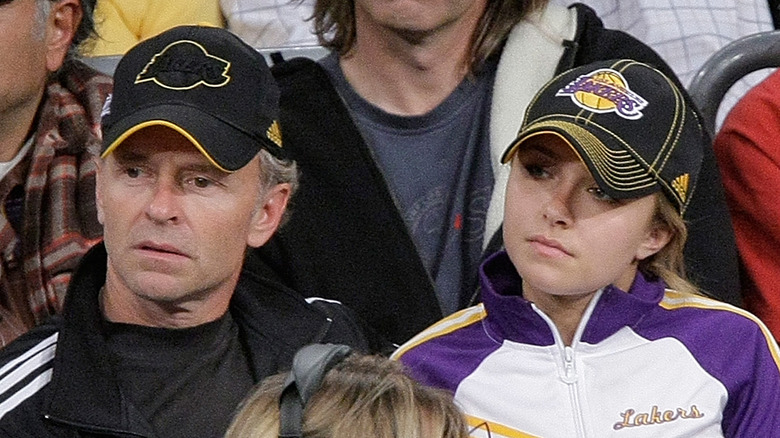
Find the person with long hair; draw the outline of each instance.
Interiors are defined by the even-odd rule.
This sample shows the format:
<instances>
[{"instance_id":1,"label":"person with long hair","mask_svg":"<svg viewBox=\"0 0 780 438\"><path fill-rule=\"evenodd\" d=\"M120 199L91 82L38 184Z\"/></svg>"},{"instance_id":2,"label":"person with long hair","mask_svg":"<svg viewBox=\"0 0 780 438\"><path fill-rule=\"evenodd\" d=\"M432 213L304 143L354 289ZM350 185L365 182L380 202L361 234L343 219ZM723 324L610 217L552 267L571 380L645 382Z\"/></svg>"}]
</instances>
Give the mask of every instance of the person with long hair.
<instances>
[{"instance_id":1,"label":"person with long hair","mask_svg":"<svg viewBox=\"0 0 780 438\"><path fill-rule=\"evenodd\" d=\"M322 60L294 59L276 65L273 72L280 85L285 148L300 166L304 180L295 200L297 214L267 246L257 250L272 271L293 288L345 303L389 341L401 343L437 320L471 304L476 296L479 263L502 245L501 226L508 167L498 161L504 146L517 134L523 112L536 91L549 79L568 68L598 60L627 57L656 66L676 82L669 66L646 45L624 33L604 28L596 14L581 3L568 9L544 0L435 0L427 1L317 0L312 20L321 44L331 51ZM706 148L699 196L688 209L692 224L685 254L692 274L702 288L727 301L738 295L736 246L711 147Z\"/></svg>"},{"instance_id":2,"label":"person with long hair","mask_svg":"<svg viewBox=\"0 0 780 438\"><path fill-rule=\"evenodd\" d=\"M506 247L481 265L481 304L457 313L424 331L393 354L420 382L452 391L480 437L554 436L711 437L777 436L780 425L780 350L765 325L749 312L704 296L686 278L682 251L686 237L685 217L699 188L704 142L700 122L672 80L648 65L629 60L612 60L577 67L554 78L537 94L527 112L521 131L501 158L512 166L507 188L503 233Z\"/></svg>"}]
</instances>

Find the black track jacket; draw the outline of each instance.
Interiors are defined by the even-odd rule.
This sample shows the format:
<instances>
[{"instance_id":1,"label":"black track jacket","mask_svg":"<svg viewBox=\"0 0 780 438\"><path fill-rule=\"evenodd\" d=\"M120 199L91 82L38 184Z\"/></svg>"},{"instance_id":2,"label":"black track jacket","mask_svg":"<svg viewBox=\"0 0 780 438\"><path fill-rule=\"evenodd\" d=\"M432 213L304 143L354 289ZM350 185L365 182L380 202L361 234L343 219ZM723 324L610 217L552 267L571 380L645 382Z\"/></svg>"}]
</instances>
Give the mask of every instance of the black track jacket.
<instances>
[{"instance_id":1,"label":"black track jacket","mask_svg":"<svg viewBox=\"0 0 780 438\"><path fill-rule=\"evenodd\" d=\"M62 315L20 337L0 352L0 438L87 438L131 437L162 438L147 433L152 428L123 395L108 360L107 348L101 330L101 318L98 294L105 282L106 260L105 248L101 243L87 253L70 283ZM297 349L309 343L322 342L345 343L364 351L368 348L361 330L342 305L322 300L306 300L294 292L253 272L245 266L231 302L230 310L250 358L256 381L288 368Z\"/></svg>"}]
</instances>

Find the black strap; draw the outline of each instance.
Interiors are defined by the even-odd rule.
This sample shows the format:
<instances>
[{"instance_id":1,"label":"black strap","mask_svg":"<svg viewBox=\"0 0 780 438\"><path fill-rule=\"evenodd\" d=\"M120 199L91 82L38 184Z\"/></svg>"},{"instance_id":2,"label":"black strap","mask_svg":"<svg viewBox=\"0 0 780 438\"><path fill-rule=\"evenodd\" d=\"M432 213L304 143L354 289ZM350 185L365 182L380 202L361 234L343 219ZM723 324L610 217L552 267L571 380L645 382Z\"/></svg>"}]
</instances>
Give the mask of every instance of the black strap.
<instances>
[{"instance_id":1,"label":"black strap","mask_svg":"<svg viewBox=\"0 0 780 438\"><path fill-rule=\"evenodd\" d=\"M333 344L313 344L304 347L297 352L293 360L292 368L285 382L280 398L280 421L279 438L302 438L303 414L304 408L313 394L318 390L325 374L346 357L351 354L352 350L349 346Z\"/></svg>"}]
</instances>

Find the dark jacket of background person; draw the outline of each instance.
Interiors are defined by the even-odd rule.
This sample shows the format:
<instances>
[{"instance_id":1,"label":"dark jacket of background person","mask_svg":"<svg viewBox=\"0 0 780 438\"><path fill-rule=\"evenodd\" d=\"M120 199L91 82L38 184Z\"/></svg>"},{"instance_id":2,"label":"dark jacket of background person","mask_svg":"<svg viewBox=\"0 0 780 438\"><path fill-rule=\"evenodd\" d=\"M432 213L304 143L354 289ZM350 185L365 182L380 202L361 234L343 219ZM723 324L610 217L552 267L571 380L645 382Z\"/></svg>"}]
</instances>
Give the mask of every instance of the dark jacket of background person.
<instances>
[{"instance_id":1,"label":"dark jacket of background person","mask_svg":"<svg viewBox=\"0 0 780 438\"><path fill-rule=\"evenodd\" d=\"M152 437L144 431L152 430L146 420L123 394L113 373L103 333L98 297L105 280L106 252L101 243L87 253L71 283L62 316L55 317L50 323L30 331L0 353L0 436L7 437ZM250 358L255 381L289 368L294 353L301 347L310 343L344 343L364 351L368 350L361 332L342 305L320 300L309 303L299 295L283 286L244 269L231 302L230 313L239 328L239 335Z\"/></svg>"},{"instance_id":2,"label":"dark jacket of background person","mask_svg":"<svg viewBox=\"0 0 780 438\"><path fill-rule=\"evenodd\" d=\"M300 189L293 201L291 221L264 246L257 250L284 283L307 295L316 295L341 301L392 342L401 343L442 317L431 282L383 177L361 135L323 69L310 60L294 59L274 67L273 72L281 87L281 116L286 149L297 162L302 173ZM690 233L686 250L686 260L690 275L705 290L726 301L738 302L738 266L733 232L711 146L706 152L696 196L688 211ZM564 41L565 50L555 72L601 59L630 58L654 65L674 79L672 71L649 47L623 32L605 29L593 10L579 5L577 9L578 19L577 33L573 41ZM486 255L501 247L501 231L495 233L485 251ZM461 307L468 305L471 297L462 297Z\"/></svg>"}]
</instances>

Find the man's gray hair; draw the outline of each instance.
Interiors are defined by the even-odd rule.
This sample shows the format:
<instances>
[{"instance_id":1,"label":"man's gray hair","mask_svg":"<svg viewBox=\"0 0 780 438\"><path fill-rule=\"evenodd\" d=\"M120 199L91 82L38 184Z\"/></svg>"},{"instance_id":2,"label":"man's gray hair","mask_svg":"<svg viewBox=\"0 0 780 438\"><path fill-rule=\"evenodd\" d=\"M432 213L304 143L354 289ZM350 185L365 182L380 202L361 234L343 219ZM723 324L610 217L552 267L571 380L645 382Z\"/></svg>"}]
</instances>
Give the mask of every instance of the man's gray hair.
<instances>
[{"instance_id":1,"label":"man's gray hair","mask_svg":"<svg viewBox=\"0 0 780 438\"><path fill-rule=\"evenodd\" d=\"M42 40L45 36L46 27L46 23L52 8L52 0L37 0L37 5L35 17L35 22L36 26L34 32L36 37Z\"/></svg>"},{"instance_id":2,"label":"man's gray hair","mask_svg":"<svg viewBox=\"0 0 780 438\"><path fill-rule=\"evenodd\" d=\"M299 172L295 161L287 159L281 159L274 156L263 148L259 153L260 161L261 192L264 197L270 189L279 184L289 184L290 188L290 198L297 191L299 183ZM289 206L282 217L281 225L286 221L290 213Z\"/></svg>"}]
</instances>

